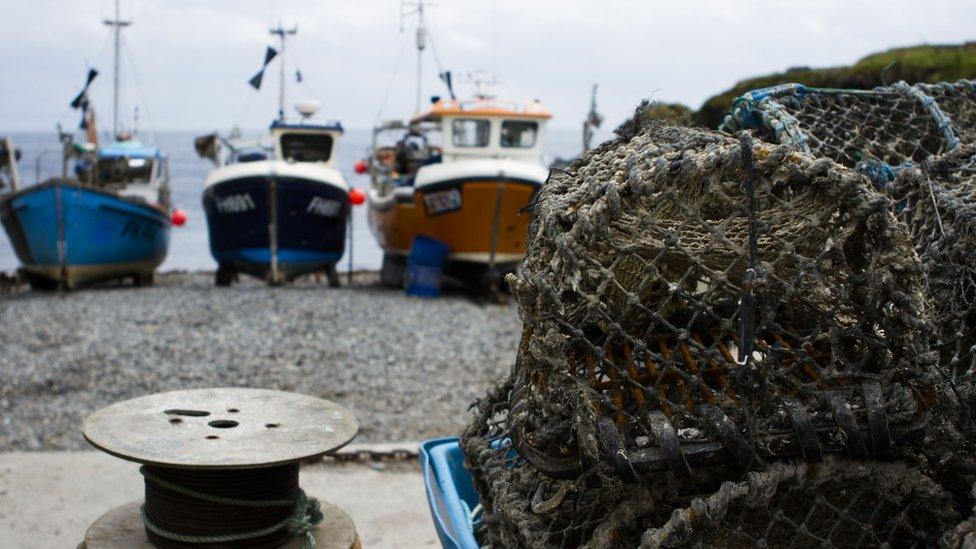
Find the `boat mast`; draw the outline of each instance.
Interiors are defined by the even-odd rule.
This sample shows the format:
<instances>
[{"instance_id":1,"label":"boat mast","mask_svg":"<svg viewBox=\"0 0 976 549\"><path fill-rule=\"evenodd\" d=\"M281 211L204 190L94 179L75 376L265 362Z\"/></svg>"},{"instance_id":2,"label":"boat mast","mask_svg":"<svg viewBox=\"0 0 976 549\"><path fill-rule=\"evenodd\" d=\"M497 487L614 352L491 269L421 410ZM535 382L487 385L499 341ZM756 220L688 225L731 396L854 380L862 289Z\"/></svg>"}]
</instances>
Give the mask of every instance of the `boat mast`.
<instances>
[{"instance_id":1,"label":"boat mast","mask_svg":"<svg viewBox=\"0 0 976 549\"><path fill-rule=\"evenodd\" d=\"M286 59L285 55L286 41L286 36L297 34L297 26L290 29L284 29L280 22L277 28L270 29L270 34L279 37L280 67L279 98L279 106L278 117L280 121L284 122L284 111L286 98L285 94L286 82Z\"/></svg>"},{"instance_id":2,"label":"boat mast","mask_svg":"<svg viewBox=\"0 0 976 549\"><path fill-rule=\"evenodd\" d=\"M424 8L425 2L421 0L417 2L418 10L418 26L416 32L417 63L416 76L417 97L416 102L416 112L420 112L422 101L422 55L423 51L426 47L427 39L427 32L424 23Z\"/></svg>"},{"instance_id":3,"label":"boat mast","mask_svg":"<svg viewBox=\"0 0 976 549\"><path fill-rule=\"evenodd\" d=\"M424 9L425 5L436 5L426 0L417 0L413 1L401 0L400 23L400 32L404 32L404 19L409 16L415 13L418 15L418 23L416 31L415 43L417 51L416 82L416 112L420 111L422 103L422 53L426 49L428 36L424 18ZM416 6L416 9L408 8L408 6Z\"/></svg>"},{"instance_id":4,"label":"boat mast","mask_svg":"<svg viewBox=\"0 0 976 549\"><path fill-rule=\"evenodd\" d=\"M120 19L120 0L115 0L115 17L111 20L106 19L102 22L106 25L113 27L114 39L114 66L113 89L113 136L116 140L120 134L119 113L120 66L121 34L122 28L130 25L131 21L124 21Z\"/></svg>"},{"instance_id":5,"label":"boat mast","mask_svg":"<svg viewBox=\"0 0 976 549\"><path fill-rule=\"evenodd\" d=\"M591 147L591 143L595 129L600 127L603 121L603 116L597 110L597 106L596 97L598 86L597 84L593 84L591 95L591 104L590 109L583 123L583 152L588 151Z\"/></svg>"}]
</instances>

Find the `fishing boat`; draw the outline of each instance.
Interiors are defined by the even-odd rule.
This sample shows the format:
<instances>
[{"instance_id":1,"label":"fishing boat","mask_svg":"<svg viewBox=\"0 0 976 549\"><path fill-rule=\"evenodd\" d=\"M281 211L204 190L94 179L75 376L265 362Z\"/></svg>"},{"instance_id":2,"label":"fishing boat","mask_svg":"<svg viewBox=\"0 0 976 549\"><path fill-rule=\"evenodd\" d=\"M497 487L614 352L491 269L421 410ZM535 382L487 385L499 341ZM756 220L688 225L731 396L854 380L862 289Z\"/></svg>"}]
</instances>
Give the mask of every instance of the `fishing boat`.
<instances>
[{"instance_id":1,"label":"fishing boat","mask_svg":"<svg viewBox=\"0 0 976 549\"><path fill-rule=\"evenodd\" d=\"M497 288L504 274L515 270L524 256L528 217L522 211L549 175L542 159L545 125L552 114L537 101L500 100L488 92L491 82L479 75L472 79L476 89L473 97L459 100L455 95L449 72L440 73L451 97L432 97L429 106L421 108L420 61L427 39L422 2L417 4L419 19L417 31L418 78L417 112L405 123L398 120L383 122L374 129L372 151L365 166L372 180L368 195L370 227L384 252L381 278L384 285L401 286L414 239L422 235L446 243L449 251L444 268L444 275L487 288Z\"/></svg>"},{"instance_id":2,"label":"fishing boat","mask_svg":"<svg viewBox=\"0 0 976 549\"><path fill-rule=\"evenodd\" d=\"M301 118L296 121L287 121L284 114L286 80L285 57L286 38L297 30L279 27L269 31L279 39L279 50L268 47L261 71L249 83L259 90L264 70L275 57L280 57L279 117L270 125L270 142L248 142L236 137L224 138L214 134L196 139L197 153L214 161L217 166L207 177L202 203L207 217L211 253L218 265L214 282L219 286L229 286L239 273L246 273L277 285L311 273L325 272L331 286L339 286L336 264L343 255L350 209L350 190L340 172L335 169L336 149L344 128L337 122L316 122L312 119L320 107L316 101L299 102L295 107Z\"/></svg>"},{"instance_id":3,"label":"fishing boat","mask_svg":"<svg viewBox=\"0 0 976 549\"><path fill-rule=\"evenodd\" d=\"M104 21L114 32L114 102L112 142L101 147L95 125L95 112L88 96L89 87L98 75L97 69L90 69L84 87L70 106L81 111L85 140L76 143L72 135L59 130L63 162L61 175L25 188L13 188L0 198L0 218L21 264L21 272L34 289L70 289L95 281L130 277L138 285L151 285L155 270L166 257L171 227L167 158L157 147L134 140L134 132L125 131L119 119L119 61L122 29L132 23L120 19L117 1L115 19Z\"/></svg>"}]
</instances>

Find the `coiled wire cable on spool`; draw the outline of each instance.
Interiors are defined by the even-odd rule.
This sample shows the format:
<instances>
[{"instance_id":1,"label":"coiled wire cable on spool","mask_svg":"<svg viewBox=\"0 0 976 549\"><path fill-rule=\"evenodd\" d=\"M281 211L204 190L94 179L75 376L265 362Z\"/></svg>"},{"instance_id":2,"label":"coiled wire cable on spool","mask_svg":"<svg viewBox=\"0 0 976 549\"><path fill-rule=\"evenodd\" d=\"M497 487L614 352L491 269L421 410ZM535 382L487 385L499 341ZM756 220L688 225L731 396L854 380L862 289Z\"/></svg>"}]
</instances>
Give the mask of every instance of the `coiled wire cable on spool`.
<instances>
[{"instance_id":1,"label":"coiled wire cable on spool","mask_svg":"<svg viewBox=\"0 0 976 549\"><path fill-rule=\"evenodd\" d=\"M234 547L263 548L277 547L293 536L307 538L304 547L315 547L314 539L308 536L310 530L323 519L317 499L307 497L298 485L298 464L259 469L204 472L142 466L139 470L146 482L146 499L141 515L149 539L157 548L180 549L207 544L238 542Z\"/></svg>"}]
</instances>

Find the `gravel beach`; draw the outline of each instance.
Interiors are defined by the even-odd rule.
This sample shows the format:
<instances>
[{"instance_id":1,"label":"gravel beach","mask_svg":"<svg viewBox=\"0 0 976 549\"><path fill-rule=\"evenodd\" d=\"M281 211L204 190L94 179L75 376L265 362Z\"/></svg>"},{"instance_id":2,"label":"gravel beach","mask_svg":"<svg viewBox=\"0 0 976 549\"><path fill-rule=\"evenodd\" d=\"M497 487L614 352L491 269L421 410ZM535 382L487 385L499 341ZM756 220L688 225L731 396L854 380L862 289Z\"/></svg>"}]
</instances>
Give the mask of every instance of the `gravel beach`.
<instances>
[{"instance_id":1,"label":"gravel beach","mask_svg":"<svg viewBox=\"0 0 976 549\"><path fill-rule=\"evenodd\" d=\"M514 359L521 328L515 305L483 304L466 294L449 294L439 299L422 300L376 286L374 274L360 274L353 285L334 290L311 280L273 289L254 279L245 279L228 289L214 287L211 273L164 273L152 288L106 287L61 294L24 291L0 295L0 450L79 449L88 447L80 433L81 422L88 413L119 400L168 390L229 386L269 388L304 393L336 401L356 412L362 426L357 442L414 440L458 434L468 419L467 407L508 370Z\"/></svg>"}]
</instances>

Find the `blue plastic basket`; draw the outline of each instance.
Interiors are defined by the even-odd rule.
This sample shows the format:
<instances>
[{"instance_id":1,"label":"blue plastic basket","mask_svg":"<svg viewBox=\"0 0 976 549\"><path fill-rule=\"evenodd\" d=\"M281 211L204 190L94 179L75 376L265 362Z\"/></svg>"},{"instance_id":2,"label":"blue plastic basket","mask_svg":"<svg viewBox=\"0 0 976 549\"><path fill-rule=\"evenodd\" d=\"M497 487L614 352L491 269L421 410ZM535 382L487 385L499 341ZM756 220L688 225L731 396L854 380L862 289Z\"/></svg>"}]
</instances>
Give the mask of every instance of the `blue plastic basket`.
<instances>
[{"instance_id":1,"label":"blue plastic basket","mask_svg":"<svg viewBox=\"0 0 976 549\"><path fill-rule=\"evenodd\" d=\"M473 532L478 521L473 519L471 511L479 505L479 497L474 487L472 478L463 465L464 458L459 445L459 439L455 437L429 440L421 444L420 463L423 472L427 498L435 525L442 547L446 549L475 549L479 547Z\"/></svg>"},{"instance_id":2,"label":"blue plastic basket","mask_svg":"<svg viewBox=\"0 0 976 549\"><path fill-rule=\"evenodd\" d=\"M441 279L445 262L450 249L447 244L438 240L424 236L417 236L413 241L407 267L406 294L421 297L438 297L440 292Z\"/></svg>"}]
</instances>

